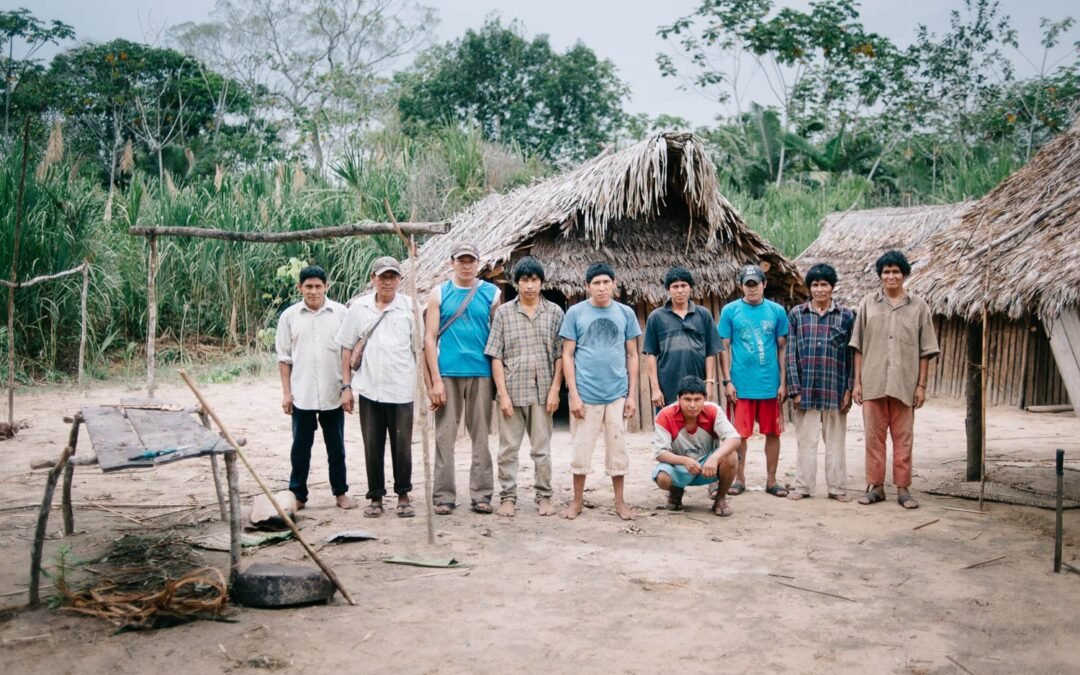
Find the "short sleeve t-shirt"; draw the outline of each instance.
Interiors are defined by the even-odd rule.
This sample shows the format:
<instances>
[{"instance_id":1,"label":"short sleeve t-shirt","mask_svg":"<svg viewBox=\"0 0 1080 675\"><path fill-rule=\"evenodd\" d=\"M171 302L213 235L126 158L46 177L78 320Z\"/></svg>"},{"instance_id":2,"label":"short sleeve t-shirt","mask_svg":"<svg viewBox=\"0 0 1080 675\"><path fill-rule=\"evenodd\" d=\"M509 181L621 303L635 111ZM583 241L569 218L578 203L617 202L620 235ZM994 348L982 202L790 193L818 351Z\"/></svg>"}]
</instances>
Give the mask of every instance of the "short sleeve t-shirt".
<instances>
[{"instance_id":1,"label":"short sleeve t-shirt","mask_svg":"<svg viewBox=\"0 0 1080 675\"><path fill-rule=\"evenodd\" d=\"M754 306L741 299L727 304L722 310L717 328L720 338L730 340L731 348L731 377L739 398L754 399L771 399L776 397L780 382L779 363L777 357L777 338L788 336L789 328L788 317L782 306L767 299Z\"/></svg>"},{"instance_id":2,"label":"short sleeve t-shirt","mask_svg":"<svg viewBox=\"0 0 1080 675\"><path fill-rule=\"evenodd\" d=\"M670 302L651 313L647 321L644 336L643 352L657 357L657 376L666 403L670 404L677 400L677 389L682 378L688 375L694 375L706 379L706 359L713 356L721 351L721 342L713 326L712 317L708 310L691 302L686 317L681 317L673 311Z\"/></svg>"},{"instance_id":3,"label":"short sleeve t-shirt","mask_svg":"<svg viewBox=\"0 0 1080 675\"><path fill-rule=\"evenodd\" d=\"M626 362L625 342L642 334L639 324L632 308L614 301L606 307L595 307L588 300L572 305L567 312L558 336L564 339L575 341L574 361L577 390L583 402L592 405L605 405L627 396L629 383Z\"/></svg>"},{"instance_id":4,"label":"short sleeve t-shirt","mask_svg":"<svg viewBox=\"0 0 1080 675\"><path fill-rule=\"evenodd\" d=\"M491 377L490 362L484 351L490 330L490 318L491 308L497 297L498 289L494 284L481 280L478 288L465 311L445 332L438 340L438 361L440 374L445 377ZM452 318L471 290L457 286L449 279L440 288L440 327Z\"/></svg>"}]
</instances>

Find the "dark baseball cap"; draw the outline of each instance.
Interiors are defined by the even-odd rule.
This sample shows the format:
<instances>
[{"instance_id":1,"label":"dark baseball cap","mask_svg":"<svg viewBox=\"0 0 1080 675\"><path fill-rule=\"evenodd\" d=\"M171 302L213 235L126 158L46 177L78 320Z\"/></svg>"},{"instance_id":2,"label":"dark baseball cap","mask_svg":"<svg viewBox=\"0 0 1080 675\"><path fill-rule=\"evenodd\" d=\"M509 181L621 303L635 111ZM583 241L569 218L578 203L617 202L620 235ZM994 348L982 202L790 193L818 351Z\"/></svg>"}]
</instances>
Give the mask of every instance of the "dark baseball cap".
<instances>
[{"instance_id":1,"label":"dark baseball cap","mask_svg":"<svg viewBox=\"0 0 1080 675\"><path fill-rule=\"evenodd\" d=\"M738 281L740 286L750 280L755 280L761 283L765 283L765 272L760 266L753 264L747 264L742 267L738 275Z\"/></svg>"},{"instance_id":2,"label":"dark baseball cap","mask_svg":"<svg viewBox=\"0 0 1080 675\"><path fill-rule=\"evenodd\" d=\"M458 243L452 250L451 259L455 260L464 256L470 256L477 259L480 257L478 249L475 245L468 243Z\"/></svg>"}]
</instances>

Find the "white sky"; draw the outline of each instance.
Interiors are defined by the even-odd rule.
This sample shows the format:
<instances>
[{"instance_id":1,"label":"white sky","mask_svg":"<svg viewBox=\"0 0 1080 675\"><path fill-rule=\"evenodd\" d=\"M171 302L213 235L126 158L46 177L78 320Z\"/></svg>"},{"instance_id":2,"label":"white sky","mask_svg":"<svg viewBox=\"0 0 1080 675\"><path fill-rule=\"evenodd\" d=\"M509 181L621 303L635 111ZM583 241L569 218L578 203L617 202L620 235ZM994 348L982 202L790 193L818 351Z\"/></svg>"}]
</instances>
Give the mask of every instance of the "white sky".
<instances>
[{"instance_id":1,"label":"white sky","mask_svg":"<svg viewBox=\"0 0 1080 675\"><path fill-rule=\"evenodd\" d=\"M668 50L663 40L656 36L656 28L691 12L701 0L447 0L422 0L423 4L437 8L440 22L433 35L434 42L444 42L462 35L467 29L479 27L491 12L499 12L505 24L516 18L522 22L529 37L546 32L555 48L562 50L580 39L601 57L609 59L618 67L619 76L631 86L631 98L625 107L630 113L676 114L696 124L707 124L724 109L699 94L680 90L676 80L661 77L655 62L657 52ZM79 40L107 41L119 37L152 43L163 27L190 21L207 21L215 0L103 0L0 0L0 10L26 6L41 20L59 19L73 26ZM864 0L860 9L865 28L883 34L902 46L911 42L917 23L924 23L939 34L947 28L949 10L962 7L962 0ZM1010 15L1021 39L1021 47L1034 62L1041 59L1039 20L1042 16L1057 20L1071 14L1080 20L1080 6L1071 0L1000 0L1005 13ZM753 82L748 97L764 103L772 103L771 95L763 82ZM780 0L777 4L806 9L810 0ZM1033 71L1018 54L1013 54L1019 74ZM1068 46L1080 39L1080 30L1073 28L1065 42ZM1068 48L1059 47L1055 54L1060 57ZM47 59L55 52L40 52Z\"/></svg>"}]
</instances>

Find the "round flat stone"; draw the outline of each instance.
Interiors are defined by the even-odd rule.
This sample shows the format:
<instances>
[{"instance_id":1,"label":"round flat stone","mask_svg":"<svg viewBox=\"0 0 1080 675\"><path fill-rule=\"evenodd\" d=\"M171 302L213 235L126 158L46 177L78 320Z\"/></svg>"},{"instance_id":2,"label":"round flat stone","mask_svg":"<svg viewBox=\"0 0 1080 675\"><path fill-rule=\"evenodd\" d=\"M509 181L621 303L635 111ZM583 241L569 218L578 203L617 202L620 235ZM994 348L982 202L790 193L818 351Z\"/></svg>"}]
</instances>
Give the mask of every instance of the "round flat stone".
<instances>
[{"instance_id":1,"label":"round flat stone","mask_svg":"<svg viewBox=\"0 0 1080 675\"><path fill-rule=\"evenodd\" d=\"M316 567L304 567L265 563L255 563L238 574L232 593L234 601L245 606L274 608L328 602L335 592L334 584Z\"/></svg>"}]
</instances>

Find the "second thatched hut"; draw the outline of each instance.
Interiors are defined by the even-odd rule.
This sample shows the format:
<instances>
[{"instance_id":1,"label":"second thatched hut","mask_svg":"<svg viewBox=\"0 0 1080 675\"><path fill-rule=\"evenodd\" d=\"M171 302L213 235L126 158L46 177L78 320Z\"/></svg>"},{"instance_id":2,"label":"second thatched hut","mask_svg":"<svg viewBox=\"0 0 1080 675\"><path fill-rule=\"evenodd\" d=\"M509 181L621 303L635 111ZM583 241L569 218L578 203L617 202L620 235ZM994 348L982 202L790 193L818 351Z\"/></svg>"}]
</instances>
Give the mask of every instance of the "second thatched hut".
<instances>
[{"instance_id":1,"label":"second thatched hut","mask_svg":"<svg viewBox=\"0 0 1080 675\"><path fill-rule=\"evenodd\" d=\"M534 254L545 265L549 298L565 306L584 299L584 273L589 264L600 261L611 264L617 273L618 299L634 308L643 327L649 311L668 300L661 280L670 265L684 265L695 277L695 300L717 316L722 305L735 295L737 268L748 261L760 264L767 270L768 296L786 305L804 298L801 279L794 264L748 227L731 204L720 193L715 169L700 139L688 133L666 133L653 136L622 151L602 155L567 173L503 195L492 194L453 219L451 233L434 237L423 246L418 256L418 284L422 293L450 276L450 250L459 240L472 242L480 249L480 276L501 284L508 297L514 294L506 279L518 258ZM639 380L639 416L629 422L631 430L652 428L647 379Z\"/></svg>"}]
</instances>

